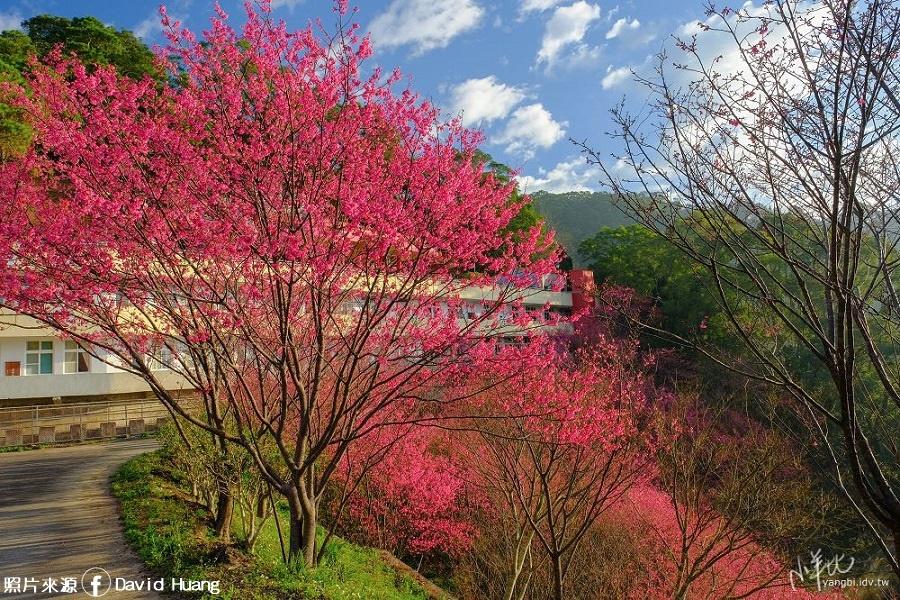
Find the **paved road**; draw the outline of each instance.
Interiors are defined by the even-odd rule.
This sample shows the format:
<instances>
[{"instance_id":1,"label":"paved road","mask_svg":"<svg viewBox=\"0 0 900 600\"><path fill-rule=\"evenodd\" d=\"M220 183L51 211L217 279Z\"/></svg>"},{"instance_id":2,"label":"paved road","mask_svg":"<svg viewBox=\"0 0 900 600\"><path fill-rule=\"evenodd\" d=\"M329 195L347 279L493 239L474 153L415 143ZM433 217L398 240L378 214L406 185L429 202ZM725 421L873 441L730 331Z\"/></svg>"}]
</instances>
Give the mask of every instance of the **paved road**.
<instances>
[{"instance_id":1,"label":"paved road","mask_svg":"<svg viewBox=\"0 0 900 600\"><path fill-rule=\"evenodd\" d=\"M128 549L122 535L115 502L108 492L108 479L117 466L134 456L154 449L157 443L152 440L131 440L115 442L0 454L0 598L89 598L78 585L78 594L4 594L4 579L8 577L36 578L39 590L45 578L81 577L91 567L102 567L114 578L139 579L147 577L133 553ZM103 597L112 600L124 600L132 598L155 599L161 597L151 592L129 593L112 590Z\"/></svg>"}]
</instances>

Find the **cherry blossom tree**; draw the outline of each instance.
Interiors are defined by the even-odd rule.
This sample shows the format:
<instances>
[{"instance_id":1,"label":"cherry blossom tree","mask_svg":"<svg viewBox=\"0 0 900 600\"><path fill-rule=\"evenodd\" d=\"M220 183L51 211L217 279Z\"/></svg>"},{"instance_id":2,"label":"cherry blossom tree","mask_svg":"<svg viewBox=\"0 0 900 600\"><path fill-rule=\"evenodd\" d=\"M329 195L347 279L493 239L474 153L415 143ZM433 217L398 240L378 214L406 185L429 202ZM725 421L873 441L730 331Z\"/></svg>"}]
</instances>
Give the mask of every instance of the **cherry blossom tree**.
<instances>
[{"instance_id":1,"label":"cherry blossom tree","mask_svg":"<svg viewBox=\"0 0 900 600\"><path fill-rule=\"evenodd\" d=\"M668 600L698 597L719 598L840 598L845 596L839 591L823 592L807 589L801 585L791 586L790 565L777 555L754 541L752 533L735 527L735 523L716 512L707 503L700 513L691 512L700 505L685 506L673 501L671 496L657 487L641 483L632 488L624 499L610 510L611 519L617 526L634 532L641 540L641 559L644 563L645 579L633 582L628 597L636 599Z\"/></svg>"},{"instance_id":2,"label":"cherry blossom tree","mask_svg":"<svg viewBox=\"0 0 900 600\"><path fill-rule=\"evenodd\" d=\"M573 354L546 338L505 351L528 359L528 368L522 368L514 361L505 361L494 367L491 375L507 382L498 386L490 386L477 400L484 413L478 421L467 426L474 432L460 450L488 504L492 502L503 518L496 521L513 528L508 537L513 539L505 598L524 598L531 579L530 570L538 552L549 563L552 598L566 598L566 575L583 539L603 513L645 476L652 457L653 440L646 429L651 387L634 366L638 362L633 344L616 342L597 336L591 346L584 346ZM533 346L542 347L540 363L533 359ZM505 419L490 418L497 413L507 414Z\"/></svg>"},{"instance_id":3,"label":"cherry blossom tree","mask_svg":"<svg viewBox=\"0 0 900 600\"><path fill-rule=\"evenodd\" d=\"M471 548L476 532L470 518L471 511L478 502L464 476L464 468L455 464L447 450L454 443L447 434L437 429L414 423L403 427L402 432L387 427L353 445L344 456L344 464L336 476L335 513L345 508L349 518L335 520L341 524L341 534L369 545L382 548L402 557L421 560L427 555L436 553L456 558ZM356 471L366 472L361 477Z\"/></svg>"},{"instance_id":4,"label":"cherry blossom tree","mask_svg":"<svg viewBox=\"0 0 900 600\"><path fill-rule=\"evenodd\" d=\"M653 477L633 488L613 512L625 527L636 527L644 537L649 574L647 593L654 597L679 599L697 596L723 598L776 597L792 593L787 556L809 543L816 544L826 526L827 517L821 514L825 506L818 504L818 494L800 454L782 438L739 412L704 407L689 393L671 404L665 418L678 425L670 439L659 446Z\"/></svg>"},{"instance_id":5,"label":"cherry blossom tree","mask_svg":"<svg viewBox=\"0 0 900 600\"><path fill-rule=\"evenodd\" d=\"M317 23L293 33L262 9L248 7L245 25L236 32L221 9L200 38L162 14L169 43L157 60L169 83L124 78L105 66L92 71L58 53L29 70L29 92L7 85L4 98L22 110L34 130L34 145L23 158L0 167L0 303L65 332L96 356L142 378L173 412L223 441L245 447L265 481L286 498L290 509L290 556L314 565L320 504L350 445L381 428L435 418L463 393L445 385L448 377L497 359L494 348L509 331L545 326L542 316L523 309L527 289L552 272L557 259L551 238L537 226L512 231L507 226L529 199L510 196L513 184L496 179L475 157L479 137L454 121L443 123L436 108L399 86L400 75L363 67L372 52L368 39L360 37L343 1L338 3L333 33ZM170 382L173 374L202 401L204 415L189 410Z\"/></svg>"},{"instance_id":6,"label":"cherry blossom tree","mask_svg":"<svg viewBox=\"0 0 900 600\"><path fill-rule=\"evenodd\" d=\"M703 334L674 336L650 327L646 329L692 347L740 375L775 386L790 396L821 444L835 482L896 575L900 576L900 485L896 439L900 424L900 375L897 348L900 302L896 289L898 250L898 82L900 47L900 7L891 0L805 2L797 0L777 0L735 9L709 5L707 16L679 41L673 69L667 56L660 57L655 74L638 78L650 94L645 115L614 110L619 149L613 157L586 147L587 155L604 169L604 182L644 225L672 243L705 272L725 329L746 351L740 358Z\"/></svg>"}]
</instances>

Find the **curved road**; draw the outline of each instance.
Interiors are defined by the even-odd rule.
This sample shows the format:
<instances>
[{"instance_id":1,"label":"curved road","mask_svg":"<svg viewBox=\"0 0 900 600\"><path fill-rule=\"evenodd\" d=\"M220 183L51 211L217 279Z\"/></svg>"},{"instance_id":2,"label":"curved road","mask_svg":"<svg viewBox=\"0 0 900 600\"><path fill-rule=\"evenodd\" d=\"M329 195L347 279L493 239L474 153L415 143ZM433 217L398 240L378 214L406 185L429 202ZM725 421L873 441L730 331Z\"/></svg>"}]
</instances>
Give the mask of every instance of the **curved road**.
<instances>
[{"instance_id":1,"label":"curved road","mask_svg":"<svg viewBox=\"0 0 900 600\"><path fill-rule=\"evenodd\" d=\"M124 542L115 501L109 494L108 478L118 466L133 456L155 449L158 444L152 440L129 440L115 442L0 454L0 599L57 598L88 598L79 585L76 594L40 593L42 582L48 578L55 578L59 584L63 577L81 578L86 569L102 566L111 576L137 580L147 577L138 560ZM35 578L39 593L9 594L5 588L8 577ZM160 595L150 592L129 593L112 590L103 597L111 600L142 599L159 599Z\"/></svg>"}]
</instances>

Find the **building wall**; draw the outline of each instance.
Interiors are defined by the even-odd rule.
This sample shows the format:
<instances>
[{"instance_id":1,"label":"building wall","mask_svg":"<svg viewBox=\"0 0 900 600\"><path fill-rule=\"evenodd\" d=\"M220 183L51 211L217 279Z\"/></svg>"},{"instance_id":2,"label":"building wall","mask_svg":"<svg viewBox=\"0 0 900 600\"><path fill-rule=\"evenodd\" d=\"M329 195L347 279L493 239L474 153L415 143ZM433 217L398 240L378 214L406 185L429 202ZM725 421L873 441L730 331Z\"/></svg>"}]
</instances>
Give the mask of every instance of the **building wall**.
<instances>
[{"instance_id":1,"label":"building wall","mask_svg":"<svg viewBox=\"0 0 900 600\"><path fill-rule=\"evenodd\" d=\"M37 335L26 337L12 337L0 338L0 378L5 377L5 365L9 362L19 362L24 376L26 353L26 341L53 341L53 375L64 374L65 350L65 341L59 338L45 335ZM90 358L90 373L114 373L122 371L102 361Z\"/></svg>"},{"instance_id":2,"label":"building wall","mask_svg":"<svg viewBox=\"0 0 900 600\"><path fill-rule=\"evenodd\" d=\"M107 398L118 395L148 394L150 387L140 378L116 368L94 357L90 357L89 372L68 374L64 372L65 354L65 340L50 336L43 332L35 332L43 335L22 336L17 337L7 335L0 337L0 402L27 399L42 400L76 398ZM53 341L53 374L25 375L26 341ZM175 374L161 371L159 376L168 389L186 389L186 383ZM20 368L20 376L6 376L6 364L18 361Z\"/></svg>"},{"instance_id":3,"label":"building wall","mask_svg":"<svg viewBox=\"0 0 900 600\"><path fill-rule=\"evenodd\" d=\"M594 306L596 301L595 296L597 290L593 273L589 270L580 269L571 271L568 275L571 289L571 304L574 312L579 313L586 310L591 310Z\"/></svg>"}]
</instances>

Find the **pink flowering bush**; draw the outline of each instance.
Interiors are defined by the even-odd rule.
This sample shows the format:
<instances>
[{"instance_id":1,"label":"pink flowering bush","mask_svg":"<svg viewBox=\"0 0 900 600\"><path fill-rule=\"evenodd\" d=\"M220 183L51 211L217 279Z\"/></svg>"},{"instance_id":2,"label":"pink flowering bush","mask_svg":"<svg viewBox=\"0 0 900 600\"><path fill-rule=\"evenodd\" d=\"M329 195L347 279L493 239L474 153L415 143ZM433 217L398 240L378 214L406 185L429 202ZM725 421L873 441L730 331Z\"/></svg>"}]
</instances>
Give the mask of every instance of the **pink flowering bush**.
<instances>
[{"instance_id":1,"label":"pink flowering bush","mask_svg":"<svg viewBox=\"0 0 900 600\"><path fill-rule=\"evenodd\" d=\"M630 598L667 599L685 597L743 597L767 600L844 597L840 592L819 593L802 587L791 588L789 575L790 565L748 537L735 544L736 536L724 534L729 526L722 518L704 519L688 516L679 511L669 495L650 483L642 482L629 490L625 497L610 511L609 519L618 527L624 528L641 540L641 558L644 576L630 589ZM685 564L696 569L696 577L687 588L679 588L685 573L678 574Z\"/></svg>"},{"instance_id":2,"label":"pink flowering bush","mask_svg":"<svg viewBox=\"0 0 900 600\"><path fill-rule=\"evenodd\" d=\"M446 436L435 435L435 430L416 425L392 445L390 451L374 464L349 498L341 529L346 535L363 543L388 550L399 556L413 558L429 554L440 554L457 557L470 550L475 534L475 527L471 522L472 490L468 489L462 472L441 449L447 446ZM359 460L352 450L347 456L348 461Z\"/></svg>"},{"instance_id":3,"label":"pink flowering bush","mask_svg":"<svg viewBox=\"0 0 900 600\"><path fill-rule=\"evenodd\" d=\"M591 345L573 353L547 337L503 349L500 354L521 355L523 360L502 360L468 383L479 416L466 421L467 434L456 445L459 463L467 465L468 475L495 515L489 526L504 529L505 566L492 566L503 578L507 597L526 597L538 565L546 565L548 593L553 598L567 598L569 568L581 548L581 542L602 515L637 482L645 479L655 441L645 429L653 388L634 364L634 347L598 335Z\"/></svg>"}]
</instances>

